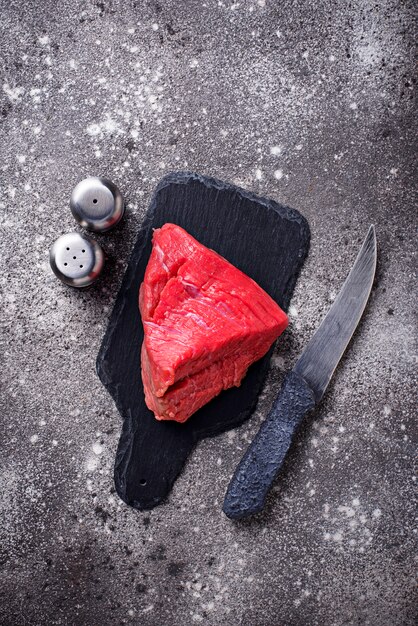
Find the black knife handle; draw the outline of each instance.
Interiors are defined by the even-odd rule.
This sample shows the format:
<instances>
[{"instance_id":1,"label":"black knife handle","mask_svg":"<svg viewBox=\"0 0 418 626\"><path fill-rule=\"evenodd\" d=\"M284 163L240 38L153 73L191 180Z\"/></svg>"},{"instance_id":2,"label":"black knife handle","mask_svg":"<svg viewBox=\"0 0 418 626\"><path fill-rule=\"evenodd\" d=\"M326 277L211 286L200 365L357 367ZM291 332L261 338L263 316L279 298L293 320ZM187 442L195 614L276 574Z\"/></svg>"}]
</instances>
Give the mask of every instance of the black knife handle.
<instances>
[{"instance_id":1,"label":"black knife handle","mask_svg":"<svg viewBox=\"0 0 418 626\"><path fill-rule=\"evenodd\" d=\"M289 448L294 434L305 414L315 406L314 394L303 378L292 370L285 378L283 385L276 399L270 412L244 455L235 472L228 487L223 506L224 513L231 519L240 519L259 512L263 509L268 492L283 463L284 459Z\"/></svg>"}]
</instances>

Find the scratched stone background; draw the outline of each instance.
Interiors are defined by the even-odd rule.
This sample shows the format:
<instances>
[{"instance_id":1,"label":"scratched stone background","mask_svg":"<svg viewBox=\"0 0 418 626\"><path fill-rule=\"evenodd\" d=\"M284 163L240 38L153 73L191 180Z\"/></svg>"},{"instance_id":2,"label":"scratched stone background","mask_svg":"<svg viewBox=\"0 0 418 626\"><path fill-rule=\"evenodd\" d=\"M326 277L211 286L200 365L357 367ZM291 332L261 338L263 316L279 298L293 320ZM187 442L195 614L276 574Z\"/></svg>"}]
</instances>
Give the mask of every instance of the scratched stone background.
<instances>
[{"instance_id":1,"label":"scratched stone background","mask_svg":"<svg viewBox=\"0 0 418 626\"><path fill-rule=\"evenodd\" d=\"M0 624L5 625L102 625L180 626L192 624L256 626L343 625L402 626L416 623L414 504L415 406L414 254L416 249L416 76L415 72L416 6L412 0L315 0L205 0L101 0L0 0L0 219L1 353ZM267 383L252 419L239 429L199 444L165 505L144 514L129 508L115 496L112 474L121 418L95 373L95 359L135 236L157 181L168 171L186 169L218 177L301 210L312 230L311 250L291 303L289 329L277 347ZM347 274L370 223L376 224L380 264L367 312L319 410L304 424L263 514L250 521L234 524L220 512L224 493L234 468L268 410L283 378L325 313ZM127 198L127 217L116 231L98 238L108 254L106 274L93 288L80 292L61 285L49 270L48 247L58 235L76 228L67 205L71 191L80 178L101 173L117 183Z\"/></svg>"}]
</instances>

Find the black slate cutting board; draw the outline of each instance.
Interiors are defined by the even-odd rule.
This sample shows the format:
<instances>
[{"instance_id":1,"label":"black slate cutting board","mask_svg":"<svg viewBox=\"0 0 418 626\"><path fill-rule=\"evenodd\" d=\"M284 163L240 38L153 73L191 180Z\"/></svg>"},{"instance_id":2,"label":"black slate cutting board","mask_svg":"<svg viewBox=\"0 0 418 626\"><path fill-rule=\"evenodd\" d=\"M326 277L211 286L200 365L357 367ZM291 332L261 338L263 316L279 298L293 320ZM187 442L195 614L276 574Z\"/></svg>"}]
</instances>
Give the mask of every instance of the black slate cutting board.
<instances>
[{"instance_id":1,"label":"black slate cutting board","mask_svg":"<svg viewBox=\"0 0 418 626\"><path fill-rule=\"evenodd\" d=\"M140 369L140 348L144 337L138 306L138 292L151 251L152 230L170 222L180 225L200 242L216 251L255 280L286 312L300 270L309 249L310 232L307 222L296 210L281 206L271 200L261 198L232 185L192 173L173 173L163 178L157 187L134 247L97 359L97 373L112 396L123 418L122 431L115 461L115 486L120 497L128 504L140 510L153 508L166 498L191 451L199 439L231 429L249 418L254 409L268 369L272 350L262 359L251 366L240 387L225 391L197 412L184 424L157 421L145 405Z\"/></svg>"}]
</instances>

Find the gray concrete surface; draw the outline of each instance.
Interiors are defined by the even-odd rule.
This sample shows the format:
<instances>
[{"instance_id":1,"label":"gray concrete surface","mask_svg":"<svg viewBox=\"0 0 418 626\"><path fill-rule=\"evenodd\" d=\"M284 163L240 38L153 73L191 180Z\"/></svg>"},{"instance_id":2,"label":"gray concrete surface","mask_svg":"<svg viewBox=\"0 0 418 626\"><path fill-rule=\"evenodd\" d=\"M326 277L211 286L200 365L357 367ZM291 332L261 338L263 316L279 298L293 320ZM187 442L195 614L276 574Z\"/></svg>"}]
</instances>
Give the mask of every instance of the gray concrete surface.
<instances>
[{"instance_id":1,"label":"gray concrete surface","mask_svg":"<svg viewBox=\"0 0 418 626\"><path fill-rule=\"evenodd\" d=\"M416 220L414 205L414 138L416 134L413 1L321 0L315 2L259 0L58 1L1 0L0 74L1 416L0 623L7 625L106 625L181 626L190 624L264 626L369 624L375 626L413 625L417 617L414 581L414 393L414 263ZM157 180L167 171L189 169L228 180L301 210L313 229L311 251L293 298L290 329L277 348L269 379L253 419L240 429L200 444L166 504L146 514L131 510L115 497L112 468L120 427L118 412L95 374L94 361L134 238ZM222 515L221 504L229 478L279 388L284 371L290 368L339 289L370 223L376 224L380 251L376 284L364 319L321 407L303 428L263 515L247 523L232 523ZM58 235L75 228L67 203L75 183L90 173L106 175L118 184L128 198L128 215L116 232L99 237L109 256L104 280L83 293L62 286L49 271L48 247Z\"/></svg>"}]
</instances>

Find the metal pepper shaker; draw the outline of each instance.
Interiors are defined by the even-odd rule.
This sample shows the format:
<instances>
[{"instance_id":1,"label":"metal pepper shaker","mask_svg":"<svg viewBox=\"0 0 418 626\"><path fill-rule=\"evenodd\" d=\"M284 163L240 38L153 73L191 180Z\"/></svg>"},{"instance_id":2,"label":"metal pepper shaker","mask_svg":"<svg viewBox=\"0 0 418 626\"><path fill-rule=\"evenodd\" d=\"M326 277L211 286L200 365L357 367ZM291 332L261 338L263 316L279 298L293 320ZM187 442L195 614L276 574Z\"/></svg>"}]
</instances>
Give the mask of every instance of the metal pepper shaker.
<instances>
[{"instance_id":1,"label":"metal pepper shaker","mask_svg":"<svg viewBox=\"0 0 418 626\"><path fill-rule=\"evenodd\" d=\"M115 226L122 219L125 208L123 196L117 187L109 179L98 177L88 177L77 184L72 193L70 201L70 207L73 215L80 225L83 227L96 232L104 232Z\"/></svg>"},{"instance_id":2,"label":"metal pepper shaker","mask_svg":"<svg viewBox=\"0 0 418 626\"><path fill-rule=\"evenodd\" d=\"M58 278L67 285L80 288L85 287L91 284L97 279L101 272L104 264L104 255L102 250L97 242L83 234L72 232L61 236L54 242L50 249L50 264L53 271Z\"/></svg>"}]
</instances>

